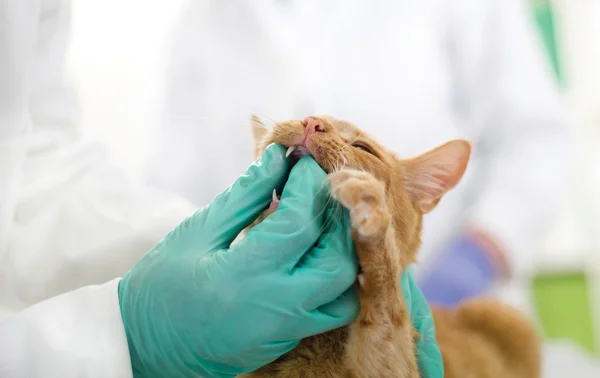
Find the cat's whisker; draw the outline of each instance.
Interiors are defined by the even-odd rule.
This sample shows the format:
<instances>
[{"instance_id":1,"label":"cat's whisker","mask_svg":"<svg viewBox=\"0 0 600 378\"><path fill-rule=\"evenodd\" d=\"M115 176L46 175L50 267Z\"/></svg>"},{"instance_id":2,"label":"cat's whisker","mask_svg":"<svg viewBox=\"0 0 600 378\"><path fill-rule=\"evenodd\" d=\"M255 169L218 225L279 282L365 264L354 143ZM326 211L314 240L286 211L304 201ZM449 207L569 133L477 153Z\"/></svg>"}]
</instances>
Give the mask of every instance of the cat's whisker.
<instances>
[{"instance_id":1,"label":"cat's whisker","mask_svg":"<svg viewBox=\"0 0 600 378\"><path fill-rule=\"evenodd\" d=\"M324 231L328 229L332 224L341 220L341 207L338 202L335 207L334 211L332 215L323 226L321 230L322 231Z\"/></svg>"},{"instance_id":2,"label":"cat's whisker","mask_svg":"<svg viewBox=\"0 0 600 378\"><path fill-rule=\"evenodd\" d=\"M275 126L277 122L263 113L255 110L254 113L257 117L260 117L260 121L269 121L270 125L267 125L263 122L260 123L259 126L267 130L271 131Z\"/></svg>"},{"instance_id":3,"label":"cat's whisker","mask_svg":"<svg viewBox=\"0 0 600 378\"><path fill-rule=\"evenodd\" d=\"M346 167L348 166L348 158L346 154L343 154L344 164L343 166Z\"/></svg>"},{"instance_id":4,"label":"cat's whisker","mask_svg":"<svg viewBox=\"0 0 600 378\"><path fill-rule=\"evenodd\" d=\"M357 134L353 141L348 141L348 144L352 144L359 140L362 137L363 133L362 131L359 131L358 136Z\"/></svg>"},{"instance_id":5,"label":"cat's whisker","mask_svg":"<svg viewBox=\"0 0 600 378\"><path fill-rule=\"evenodd\" d=\"M267 120L271 122L271 128L274 128L277 123L276 121L269 117L265 115L262 116L267 119Z\"/></svg>"},{"instance_id":6,"label":"cat's whisker","mask_svg":"<svg viewBox=\"0 0 600 378\"><path fill-rule=\"evenodd\" d=\"M307 228L314 222L326 211L330 204L332 200L333 200L331 196L328 195L327 200L325 204L319 213L309 222L302 228L299 230L303 230ZM319 191L323 190L327 190L323 184L319 190ZM326 225L323 225L319 231L323 231L326 227ZM320 192L315 195L319 195ZM327 224L328 228L329 224Z\"/></svg>"}]
</instances>

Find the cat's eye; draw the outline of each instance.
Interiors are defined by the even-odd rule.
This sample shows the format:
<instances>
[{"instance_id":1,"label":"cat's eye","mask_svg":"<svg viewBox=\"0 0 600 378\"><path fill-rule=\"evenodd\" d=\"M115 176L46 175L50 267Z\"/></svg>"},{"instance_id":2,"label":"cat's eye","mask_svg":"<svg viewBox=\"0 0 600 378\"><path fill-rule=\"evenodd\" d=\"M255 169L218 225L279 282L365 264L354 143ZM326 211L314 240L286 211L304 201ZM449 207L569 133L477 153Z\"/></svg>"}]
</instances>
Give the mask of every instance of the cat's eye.
<instances>
[{"instance_id":1,"label":"cat's eye","mask_svg":"<svg viewBox=\"0 0 600 378\"><path fill-rule=\"evenodd\" d=\"M374 154L373 153L369 147L365 144L361 142L355 142L351 144L354 147L362 150L370 154Z\"/></svg>"}]
</instances>

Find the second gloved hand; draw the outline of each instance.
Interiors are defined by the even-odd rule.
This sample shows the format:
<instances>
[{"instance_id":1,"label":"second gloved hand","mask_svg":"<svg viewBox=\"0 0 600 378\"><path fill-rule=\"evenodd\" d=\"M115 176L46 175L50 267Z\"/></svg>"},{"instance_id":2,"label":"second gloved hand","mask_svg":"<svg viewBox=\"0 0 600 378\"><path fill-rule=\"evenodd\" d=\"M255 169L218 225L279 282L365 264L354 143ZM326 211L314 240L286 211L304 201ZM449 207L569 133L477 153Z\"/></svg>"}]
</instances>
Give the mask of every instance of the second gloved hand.
<instances>
[{"instance_id":1,"label":"second gloved hand","mask_svg":"<svg viewBox=\"0 0 600 378\"><path fill-rule=\"evenodd\" d=\"M420 287L429 303L446 307L453 307L463 300L483 294L500 274L498 265L492 257L492 252L470 235L466 234L460 236L451 243L436 256L432 265L420 283Z\"/></svg>"}]
</instances>

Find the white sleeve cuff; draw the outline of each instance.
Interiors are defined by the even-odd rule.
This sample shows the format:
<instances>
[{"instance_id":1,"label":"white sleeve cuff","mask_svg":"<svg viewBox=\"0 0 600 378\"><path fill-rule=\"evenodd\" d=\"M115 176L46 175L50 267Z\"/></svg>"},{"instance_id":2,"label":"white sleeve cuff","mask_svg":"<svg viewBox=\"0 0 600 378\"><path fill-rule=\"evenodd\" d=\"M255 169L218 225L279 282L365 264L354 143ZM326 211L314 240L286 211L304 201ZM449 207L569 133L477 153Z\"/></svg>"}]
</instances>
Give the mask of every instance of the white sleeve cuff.
<instances>
[{"instance_id":1,"label":"white sleeve cuff","mask_svg":"<svg viewBox=\"0 0 600 378\"><path fill-rule=\"evenodd\" d=\"M0 320L0 377L7 378L35 377L62 378L132 378L128 345L121 316L118 298L119 278L102 285L84 287L44 301L20 312Z\"/></svg>"}]
</instances>

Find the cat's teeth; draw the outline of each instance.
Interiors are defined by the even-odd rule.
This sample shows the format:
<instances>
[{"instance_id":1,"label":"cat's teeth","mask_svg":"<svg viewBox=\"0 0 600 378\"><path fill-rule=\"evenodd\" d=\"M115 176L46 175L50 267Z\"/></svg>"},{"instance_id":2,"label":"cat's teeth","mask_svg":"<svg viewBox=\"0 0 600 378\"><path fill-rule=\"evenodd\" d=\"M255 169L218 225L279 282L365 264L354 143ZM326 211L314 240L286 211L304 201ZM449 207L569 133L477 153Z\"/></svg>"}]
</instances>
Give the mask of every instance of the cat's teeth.
<instances>
[{"instance_id":1,"label":"cat's teeth","mask_svg":"<svg viewBox=\"0 0 600 378\"><path fill-rule=\"evenodd\" d=\"M272 193L272 201L275 202L278 200L276 192L276 189L274 189Z\"/></svg>"},{"instance_id":2,"label":"cat's teeth","mask_svg":"<svg viewBox=\"0 0 600 378\"><path fill-rule=\"evenodd\" d=\"M286 157L290 157L288 156L298 147L295 145L290 146L287 150L287 151L285 155Z\"/></svg>"},{"instance_id":3,"label":"cat's teeth","mask_svg":"<svg viewBox=\"0 0 600 378\"><path fill-rule=\"evenodd\" d=\"M366 280L363 274L359 274L358 277L358 281L360 286L362 287L366 286L365 285Z\"/></svg>"}]
</instances>

